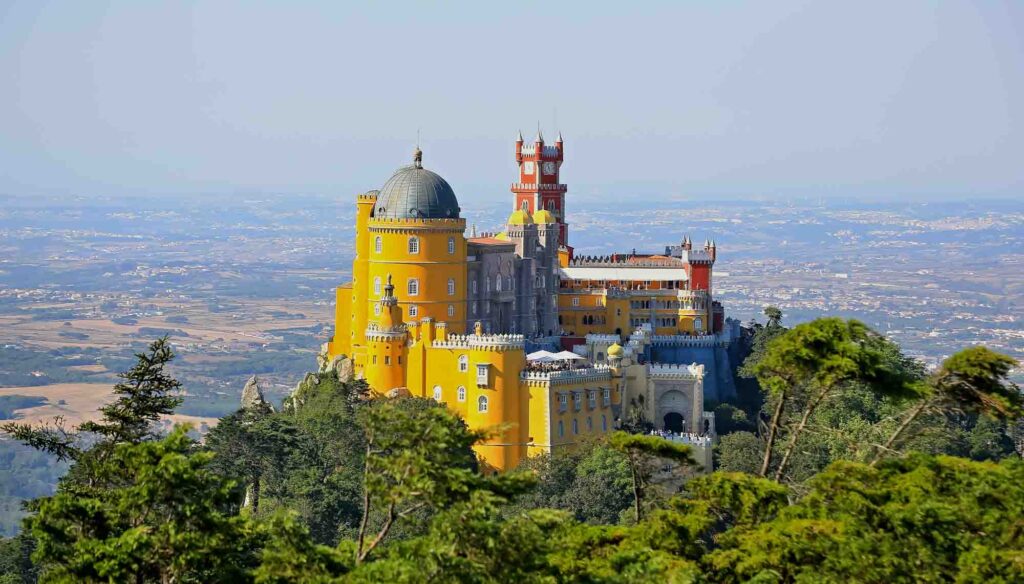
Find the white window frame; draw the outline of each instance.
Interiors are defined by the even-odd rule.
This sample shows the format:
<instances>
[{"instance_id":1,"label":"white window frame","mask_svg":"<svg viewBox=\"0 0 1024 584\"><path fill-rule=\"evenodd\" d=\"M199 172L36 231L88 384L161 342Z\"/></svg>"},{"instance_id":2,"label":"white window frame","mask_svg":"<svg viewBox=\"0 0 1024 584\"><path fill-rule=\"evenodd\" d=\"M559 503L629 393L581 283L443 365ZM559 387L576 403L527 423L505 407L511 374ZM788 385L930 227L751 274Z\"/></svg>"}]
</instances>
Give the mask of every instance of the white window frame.
<instances>
[{"instance_id":1,"label":"white window frame","mask_svg":"<svg viewBox=\"0 0 1024 584\"><path fill-rule=\"evenodd\" d=\"M382 282L380 277L375 277L373 286L374 294L379 297L382 292Z\"/></svg>"},{"instance_id":2,"label":"white window frame","mask_svg":"<svg viewBox=\"0 0 1024 584\"><path fill-rule=\"evenodd\" d=\"M577 307L580 305L580 301L578 296L574 296L573 298L572 296L572 306Z\"/></svg>"},{"instance_id":3,"label":"white window frame","mask_svg":"<svg viewBox=\"0 0 1024 584\"><path fill-rule=\"evenodd\" d=\"M457 398L458 402L466 402L466 396L467 392L465 386L458 386L457 391Z\"/></svg>"},{"instance_id":4,"label":"white window frame","mask_svg":"<svg viewBox=\"0 0 1024 584\"><path fill-rule=\"evenodd\" d=\"M407 294L410 296L418 296L420 289L419 280L415 278L410 278L407 282Z\"/></svg>"},{"instance_id":5,"label":"white window frame","mask_svg":"<svg viewBox=\"0 0 1024 584\"><path fill-rule=\"evenodd\" d=\"M375 316L379 316L381 313L381 305L379 304L375 304L374 307L374 312Z\"/></svg>"},{"instance_id":6,"label":"white window frame","mask_svg":"<svg viewBox=\"0 0 1024 584\"><path fill-rule=\"evenodd\" d=\"M448 317L454 317L455 315L455 307L453 304L449 304L447 308L447 313Z\"/></svg>"},{"instance_id":7,"label":"white window frame","mask_svg":"<svg viewBox=\"0 0 1024 584\"><path fill-rule=\"evenodd\" d=\"M489 406L489 401L487 396L479 396L477 401L478 407L478 412L483 413L488 412Z\"/></svg>"},{"instance_id":8,"label":"white window frame","mask_svg":"<svg viewBox=\"0 0 1024 584\"><path fill-rule=\"evenodd\" d=\"M468 357L467 355L461 355L458 359L458 372L468 372L469 368Z\"/></svg>"},{"instance_id":9,"label":"white window frame","mask_svg":"<svg viewBox=\"0 0 1024 584\"><path fill-rule=\"evenodd\" d=\"M443 392L441 386L435 385L433 388L433 399L438 402L442 401Z\"/></svg>"},{"instance_id":10,"label":"white window frame","mask_svg":"<svg viewBox=\"0 0 1024 584\"><path fill-rule=\"evenodd\" d=\"M420 242L418 236L410 236L408 240L408 253L411 255L415 255L419 254L420 250Z\"/></svg>"},{"instance_id":11,"label":"white window frame","mask_svg":"<svg viewBox=\"0 0 1024 584\"><path fill-rule=\"evenodd\" d=\"M454 255L456 250L455 242L455 238L453 237L449 237L448 240L448 251L449 255Z\"/></svg>"},{"instance_id":12,"label":"white window frame","mask_svg":"<svg viewBox=\"0 0 1024 584\"><path fill-rule=\"evenodd\" d=\"M456 284L455 279L449 277L447 287L448 295L455 295L456 291Z\"/></svg>"},{"instance_id":13,"label":"white window frame","mask_svg":"<svg viewBox=\"0 0 1024 584\"><path fill-rule=\"evenodd\" d=\"M611 390L609 389L604 389L603 392L603 404L608 407L611 403Z\"/></svg>"},{"instance_id":14,"label":"white window frame","mask_svg":"<svg viewBox=\"0 0 1024 584\"><path fill-rule=\"evenodd\" d=\"M374 249L375 253L382 253L383 245L383 241L381 236L376 236L374 245Z\"/></svg>"},{"instance_id":15,"label":"white window frame","mask_svg":"<svg viewBox=\"0 0 1024 584\"><path fill-rule=\"evenodd\" d=\"M410 304L408 307L408 315L411 317L417 317L418 315L418 306L414 304Z\"/></svg>"},{"instance_id":16,"label":"white window frame","mask_svg":"<svg viewBox=\"0 0 1024 584\"><path fill-rule=\"evenodd\" d=\"M489 382L489 364L483 363L478 363L476 366L476 381L478 386L487 386Z\"/></svg>"}]
</instances>

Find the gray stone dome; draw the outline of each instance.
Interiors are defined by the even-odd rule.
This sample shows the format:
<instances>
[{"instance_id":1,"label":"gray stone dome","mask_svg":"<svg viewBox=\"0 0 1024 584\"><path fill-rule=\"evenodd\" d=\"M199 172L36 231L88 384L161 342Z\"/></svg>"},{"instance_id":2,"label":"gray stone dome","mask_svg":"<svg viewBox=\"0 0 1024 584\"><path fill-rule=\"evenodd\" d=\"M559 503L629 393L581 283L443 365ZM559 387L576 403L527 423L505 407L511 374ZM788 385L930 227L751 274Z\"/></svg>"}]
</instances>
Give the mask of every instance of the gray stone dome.
<instances>
[{"instance_id":1,"label":"gray stone dome","mask_svg":"<svg viewBox=\"0 0 1024 584\"><path fill-rule=\"evenodd\" d=\"M378 196L373 216L380 218L421 219L459 218L460 209L456 196L450 185L439 175L422 167L417 160L417 164L400 168L382 187Z\"/></svg>"}]
</instances>

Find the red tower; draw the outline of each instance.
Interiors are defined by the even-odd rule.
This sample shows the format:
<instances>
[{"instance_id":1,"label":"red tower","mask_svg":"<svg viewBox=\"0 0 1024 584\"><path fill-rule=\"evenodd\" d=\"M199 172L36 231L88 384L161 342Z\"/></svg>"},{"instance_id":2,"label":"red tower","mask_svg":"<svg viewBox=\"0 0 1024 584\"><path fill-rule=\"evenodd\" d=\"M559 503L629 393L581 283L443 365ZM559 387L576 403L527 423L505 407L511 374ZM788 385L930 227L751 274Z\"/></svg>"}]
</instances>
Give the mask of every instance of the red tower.
<instances>
[{"instance_id":1,"label":"red tower","mask_svg":"<svg viewBox=\"0 0 1024 584\"><path fill-rule=\"evenodd\" d=\"M559 227L559 245L567 247L567 227L564 202L567 186L559 182L560 167L563 161L563 142L560 132L554 146L546 146L542 135L538 128L538 135L532 144L526 145L520 132L515 144L515 155L519 170L519 179L511 185L511 190L514 194L516 208L524 210L532 214L541 209L546 209L552 213Z\"/></svg>"}]
</instances>

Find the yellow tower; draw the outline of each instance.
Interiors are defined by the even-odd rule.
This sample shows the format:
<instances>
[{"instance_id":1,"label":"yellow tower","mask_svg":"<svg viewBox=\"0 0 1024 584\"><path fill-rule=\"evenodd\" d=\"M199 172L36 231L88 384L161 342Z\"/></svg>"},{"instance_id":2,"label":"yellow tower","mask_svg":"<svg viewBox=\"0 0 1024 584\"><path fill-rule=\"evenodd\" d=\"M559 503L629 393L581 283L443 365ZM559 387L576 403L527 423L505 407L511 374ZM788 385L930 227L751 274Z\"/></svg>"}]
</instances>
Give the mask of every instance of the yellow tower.
<instances>
[{"instance_id":1,"label":"yellow tower","mask_svg":"<svg viewBox=\"0 0 1024 584\"><path fill-rule=\"evenodd\" d=\"M372 390L381 395L393 389L406 387L406 374L408 362L407 331L402 319L401 310L395 297L390 275L383 290L383 295L379 301L380 317L377 321L369 324L365 332L365 337L367 342L366 365L364 375Z\"/></svg>"}]
</instances>

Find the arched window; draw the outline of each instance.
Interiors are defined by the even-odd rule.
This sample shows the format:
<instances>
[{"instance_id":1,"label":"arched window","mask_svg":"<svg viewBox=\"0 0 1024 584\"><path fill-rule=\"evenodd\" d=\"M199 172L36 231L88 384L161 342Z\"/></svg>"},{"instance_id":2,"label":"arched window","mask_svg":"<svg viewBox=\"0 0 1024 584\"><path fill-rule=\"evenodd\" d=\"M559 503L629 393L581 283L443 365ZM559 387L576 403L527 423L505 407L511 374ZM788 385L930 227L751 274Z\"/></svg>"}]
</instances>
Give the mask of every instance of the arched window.
<instances>
[{"instance_id":1,"label":"arched window","mask_svg":"<svg viewBox=\"0 0 1024 584\"><path fill-rule=\"evenodd\" d=\"M447 308L447 311L448 317L454 317L455 315L455 306L450 304L449 304Z\"/></svg>"},{"instance_id":2,"label":"arched window","mask_svg":"<svg viewBox=\"0 0 1024 584\"><path fill-rule=\"evenodd\" d=\"M375 277L373 286L374 294L380 297L381 293L381 286L382 282L380 277Z\"/></svg>"},{"instance_id":3,"label":"arched window","mask_svg":"<svg viewBox=\"0 0 1024 584\"><path fill-rule=\"evenodd\" d=\"M488 398L485 396L480 396L478 399L478 412L488 412Z\"/></svg>"},{"instance_id":4,"label":"arched window","mask_svg":"<svg viewBox=\"0 0 1024 584\"><path fill-rule=\"evenodd\" d=\"M564 422L560 420L558 423L558 433L559 437L564 437Z\"/></svg>"},{"instance_id":5,"label":"arched window","mask_svg":"<svg viewBox=\"0 0 1024 584\"><path fill-rule=\"evenodd\" d=\"M449 237L448 240L448 253L451 255L455 254L455 238L453 237Z\"/></svg>"},{"instance_id":6,"label":"arched window","mask_svg":"<svg viewBox=\"0 0 1024 584\"><path fill-rule=\"evenodd\" d=\"M547 206L548 210L553 212L555 209L555 202L549 200L547 204Z\"/></svg>"},{"instance_id":7,"label":"arched window","mask_svg":"<svg viewBox=\"0 0 1024 584\"><path fill-rule=\"evenodd\" d=\"M471 294L476 295L478 291L478 283L475 279L471 283Z\"/></svg>"},{"instance_id":8,"label":"arched window","mask_svg":"<svg viewBox=\"0 0 1024 584\"><path fill-rule=\"evenodd\" d=\"M417 305L413 304L408 306L408 315L411 317L417 317L418 315L418 309Z\"/></svg>"},{"instance_id":9,"label":"arched window","mask_svg":"<svg viewBox=\"0 0 1024 584\"><path fill-rule=\"evenodd\" d=\"M529 204L527 200L523 200L521 206L522 211L525 212L529 212Z\"/></svg>"},{"instance_id":10,"label":"arched window","mask_svg":"<svg viewBox=\"0 0 1024 584\"><path fill-rule=\"evenodd\" d=\"M420 249L419 240L417 236L410 236L408 242L408 254L418 254Z\"/></svg>"},{"instance_id":11,"label":"arched window","mask_svg":"<svg viewBox=\"0 0 1024 584\"><path fill-rule=\"evenodd\" d=\"M694 330L698 332L702 330L702 319L698 317L699 318L695 318L693 322L694 326Z\"/></svg>"},{"instance_id":12,"label":"arched window","mask_svg":"<svg viewBox=\"0 0 1024 584\"><path fill-rule=\"evenodd\" d=\"M455 280L450 278L451 279L448 279L447 289L448 295L454 295L456 291L456 285Z\"/></svg>"},{"instance_id":13,"label":"arched window","mask_svg":"<svg viewBox=\"0 0 1024 584\"><path fill-rule=\"evenodd\" d=\"M466 398L466 388L460 385L457 389L457 398L459 402L465 402Z\"/></svg>"},{"instance_id":14,"label":"arched window","mask_svg":"<svg viewBox=\"0 0 1024 584\"><path fill-rule=\"evenodd\" d=\"M503 287L503 277L499 273L495 278L495 291L500 292L502 291Z\"/></svg>"},{"instance_id":15,"label":"arched window","mask_svg":"<svg viewBox=\"0 0 1024 584\"><path fill-rule=\"evenodd\" d=\"M439 386L434 386L433 391L433 399L436 401L440 402L442 399L442 388Z\"/></svg>"},{"instance_id":16,"label":"arched window","mask_svg":"<svg viewBox=\"0 0 1024 584\"><path fill-rule=\"evenodd\" d=\"M382 237L380 236L375 237L374 250L377 253L381 253L383 245L382 244Z\"/></svg>"},{"instance_id":17,"label":"arched window","mask_svg":"<svg viewBox=\"0 0 1024 584\"><path fill-rule=\"evenodd\" d=\"M419 293L419 283L418 279L409 279L407 286L407 292L409 296L417 296Z\"/></svg>"},{"instance_id":18,"label":"arched window","mask_svg":"<svg viewBox=\"0 0 1024 584\"><path fill-rule=\"evenodd\" d=\"M578 422L575 418L572 421L572 430L574 435L577 435L579 432Z\"/></svg>"},{"instance_id":19,"label":"arched window","mask_svg":"<svg viewBox=\"0 0 1024 584\"><path fill-rule=\"evenodd\" d=\"M468 355L463 355L458 358L458 372L468 372Z\"/></svg>"}]
</instances>

